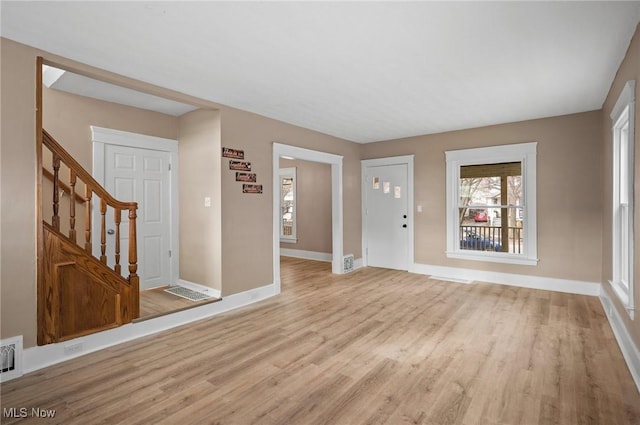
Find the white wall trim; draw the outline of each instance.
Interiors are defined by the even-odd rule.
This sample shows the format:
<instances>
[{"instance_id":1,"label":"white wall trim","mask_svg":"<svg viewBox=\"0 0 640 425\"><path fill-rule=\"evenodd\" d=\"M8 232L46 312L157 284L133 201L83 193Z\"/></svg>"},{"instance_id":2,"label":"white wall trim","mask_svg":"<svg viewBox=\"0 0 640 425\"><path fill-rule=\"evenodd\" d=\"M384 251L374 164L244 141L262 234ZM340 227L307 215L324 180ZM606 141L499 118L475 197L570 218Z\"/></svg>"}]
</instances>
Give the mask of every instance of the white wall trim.
<instances>
[{"instance_id":1,"label":"white wall trim","mask_svg":"<svg viewBox=\"0 0 640 425\"><path fill-rule=\"evenodd\" d=\"M400 156L361 160L361 211L362 233L361 239L362 249L362 266L368 265L367 252L367 231L366 208L367 202L366 191L368 182L366 182L367 169L370 167L394 165L407 165L407 224L409 228L407 244L407 253L408 257L407 262L409 271L414 260L414 240L415 236L414 217L414 155L404 155Z\"/></svg>"},{"instance_id":2,"label":"white wall trim","mask_svg":"<svg viewBox=\"0 0 640 425\"><path fill-rule=\"evenodd\" d=\"M612 120L612 186L611 208L612 213L611 250L611 277L609 281L616 294L625 307L629 316L633 321L635 304L634 289L634 244L635 236L634 210L635 128L635 79L626 82L624 87L610 115ZM627 202L621 200L623 182L628 179L626 194ZM626 146L623 145L622 129L626 123L628 132ZM621 173L626 167L626 175ZM622 161L626 158L626 164Z\"/></svg>"},{"instance_id":3,"label":"white wall trim","mask_svg":"<svg viewBox=\"0 0 640 425\"><path fill-rule=\"evenodd\" d=\"M613 332L634 381L639 392L640 392L640 350L634 343L624 324L624 322L617 309L613 306L613 302L604 287L602 287L599 296L600 300Z\"/></svg>"},{"instance_id":4,"label":"white wall trim","mask_svg":"<svg viewBox=\"0 0 640 425\"><path fill-rule=\"evenodd\" d=\"M280 293L280 224L279 220L280 192L279 187L280 177L279 173L281 156L287 156L297 159L331 164L332 206L332 274L342 274L343 242L343 156L273 142L272 173L273 192L272 196L273 216L273 277L276 293Z\"/></svg>"},{"instance_id":5,"label":"white wall trim","mask_svg":"<svg viewBox=\"0 0 640 425\"><path fill-rule=\"evenodd\" d=\"M332 254L330 253L319 252L302 250L281 248L280 251L280 255L290 257L305 259L320 261L328 262L332 262Z\"/></svg>"},{"instance_id":6,"label":"white wall trim","mask_svg":"<svg viewBox=\"0 0 640 425\"><path fill-rule=\"evenodd\" d=\"M170 157L171 171L170 176L171 212L170 247L172 253L170 261L171 285L178 281L179 275L179 260L180 256L179 245L179 215L178 178L179 174L178 147L178 141L174 140L94 126L90 126L93 145L93 176L103 187L105 182L105 145L115 145L169 152ZM94 218L92 231L99 236L99 220Z\"/></svg>"},{"instance_id":7,"label":"white wall trim","mask_svg":"<svg viewBox=\"0 0 640 425\"><path fill-rule=\"evenodd\" d=\"M456 258L477 261L488 261L537 266L538 260L537 256L536 179L536 162L537 142L530 142L506 145L445 151L446 167L446 229L447 243L446 254L448 258ZM461 249L460 242L464 236L460 234L459 211L459 194L460 170L461 166L483 164L488 164L517 161L522 162L522 189L524 197L524 211L526 219L522 230L524 242L522 254L510 254L488 251L475 251Z\"/></svg>"},{"instance_id":8,"label":"white wall trim","mask_svg":"<svg viewBox=\"0 0 640 425\"><path fill-rule=\"evenodd\" d=\"M583 281L526 275L450 267L414 263L410 272L421 274L438 276L442 279L446 278L467 281L477 281L529 288L585 295L596 296L600 294L600 284L596 282Z\"/></svg>"},{"instance_id":9,"label":"white wall trim","mask_svg":"<svg viewBox=\"0 0 640 425\"><path fill-rule=\"evenodd\" d=\"M170 139L129 132L105 128L94 126L90 126L92 134L92 139L94 143L101 143L131 147L171 152L178 152L178 141L174 139ZM135 142L130 141L135 137Z\"/></svg>"},{"instance_id":10,"label":"white wall trim","mask_svg":"<svg viewBox=\"0 0 640 425\"><path fill-rule=\"evenodd\" d=\"M213 288L200 284L188 281L181 278L177 280L176 284L183 287L194 290L194 291L206 294L213 297L220 298L221 296L221 290L219 289Z\"/></svg>"},{"instance_id":11,"label":"white wall trim","mask_svg":"<svg viewBox=\"0 0 640 425\"><path fill-rule=\"evenodd\" d=\"M193 322L215 316L228 311L252 304L276 295L274 283L232 295L227 296L218 302L207 304L160 317L126 325L113 329L59 343L33 347L24 350L23 363L23 373L28 373L122 343L170 329ZM76 346L81 343L81 349L73 350L73 353L65 354L65 347Z\"/></svg>"}]
</instances>

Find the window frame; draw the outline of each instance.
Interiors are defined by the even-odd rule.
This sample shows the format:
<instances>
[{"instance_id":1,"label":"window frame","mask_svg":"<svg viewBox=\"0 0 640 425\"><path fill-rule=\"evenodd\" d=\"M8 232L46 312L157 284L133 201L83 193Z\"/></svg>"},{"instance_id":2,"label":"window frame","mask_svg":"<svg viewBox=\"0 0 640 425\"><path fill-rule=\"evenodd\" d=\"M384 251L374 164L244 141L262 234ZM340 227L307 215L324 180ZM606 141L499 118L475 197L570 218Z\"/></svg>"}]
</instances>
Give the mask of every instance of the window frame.
<instances>
[{"instance_id":1,"label":"window frame","mask_svg":"<svg viewBox=\"0 0 640 425\"><path fill-rule=\"evenodd\" d=\"M284 229L282 213L283 209L283 200L282 193L279 198L280 200L280 216L279 220L280 224L280 241L287 243L297 243L297 171L296 167L279 168L279 182L280 194L282 191L282 187L283 179L288 178L293 178L293 204L292 221L293 223L291 235L284 235Z\"/></svg>"},{"instance_id":2,"label":"window frame","mask_svg":"<svg viewBox=\"0 0 640 425\"><path fill-rule=\"evenodd\" d=\"M617 296L624 306L630 317L634 319L634 194L634 154L635 136L634 132L635 118L635 80L629 80L625 85L610 115L612 132L612 237L611 278L609 282ZM627 140L623 145L621 135L624 127L627 127ZM621 176L626 166L626 176ZM626 193L622 194L622 188L626 188ZM627 202L621 199L623 194ZM623 148L627 149L623 155ZM622 161L627 160L625 165ZM622 181L626 180L626 184Z\"/></svg>"},{"instance_id":3,"label":"window frame","mask_svg":"<svg viewBox=\"0 0 640 425\"><path fill-rule=\"evenodd\" d=\"M446 151L446 209L447 247L446 254L448 258L522 265L537 265L538 261L537 254L536 187L536 160L537 142L524 143L458 150ZM499 163L522 162L522 171L523 213L526 218L523 224L523 237L524 241L522 252L517 254L503 252L464 250L460 248L459 197L460 167L470 165L478 165Z\"/></svg>"}]
</instances>

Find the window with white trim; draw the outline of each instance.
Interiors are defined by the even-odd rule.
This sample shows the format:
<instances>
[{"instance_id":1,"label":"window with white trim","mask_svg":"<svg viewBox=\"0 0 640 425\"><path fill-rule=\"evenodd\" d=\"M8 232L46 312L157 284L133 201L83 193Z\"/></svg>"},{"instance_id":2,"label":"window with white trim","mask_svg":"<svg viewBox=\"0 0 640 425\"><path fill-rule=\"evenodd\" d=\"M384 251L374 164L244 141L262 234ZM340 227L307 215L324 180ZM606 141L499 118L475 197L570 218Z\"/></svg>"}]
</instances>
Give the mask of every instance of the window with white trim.
<instances>
[{"instance_id":1,"label":"window with white trim","mask_svg":"<svg viewBox=\"0 0 640 425\"><path fill-rule=\"evenodd\" d=\"M610 282L615 292L622 302L632 318L634 306L633 255L634 248L633 244L634 236L633 209L634 150L634 115L635 81L628 81L611 113L613 138L612 195L612 278Z\"/></svg>"},{"instance_id":2,"label":"window with white trim","mask_svg":"<svg viewBox=\"0 0 640 425\"><path fill-rule=\"evenodd\" d=\"M446 151L447 237L447 256L451 258L530 265L537 265L536 184L536 142L528 143L450 151Z\"/></svg>"},{"instance_id":3,"label":"window with white trim","mask_svg":"<svg viewBox=\"0 0 640 425\"><path fill-rule=\"evenodd\" d=\"M297 209L296 204L297 200L296 187L296 167L280 168L280 238L281 242L297 243L296 232L296 215Z\"/></svg>"}]
</instances>

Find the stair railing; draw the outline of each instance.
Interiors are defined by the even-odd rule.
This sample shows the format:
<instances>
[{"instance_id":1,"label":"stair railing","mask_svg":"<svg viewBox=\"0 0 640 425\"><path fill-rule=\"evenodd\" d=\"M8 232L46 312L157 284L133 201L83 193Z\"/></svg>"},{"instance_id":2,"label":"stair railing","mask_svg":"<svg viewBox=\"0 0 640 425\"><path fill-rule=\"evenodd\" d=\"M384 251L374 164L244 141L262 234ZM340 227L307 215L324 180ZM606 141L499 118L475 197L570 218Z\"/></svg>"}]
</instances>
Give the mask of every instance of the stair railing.
<instances>
[{"instance_id":1,"label":"stair railing","mask_svg":"<svg viewBox=\"0 0 640 425\"><path fill-rule=\"evenodd\" d=\"M107 208L112 207L115 229L114 264L113 269L116 273L121 274L120 254L120 227L122 220L122 211L126 212L129 220L128 245L128 282L137 289L140 281L137 272L137 254L136 233L137 203L119 201L112 196L43 128L43 145L51 152L52 164L52 172L43 167L43 176L49 178L53 184L52 211L51 226L57 231L61 233L60 209L60 193L67 193L69 199L68 238L83 247L89 255L93 255L92 228L92 207L94 194L100 198L100 253L99 260L107 266L107 242L106 238L107 230ZM84 204L84 241L78 243L77 239L76 218L76 204ZM65 165L68 170L68 185L60 179L61 164ZM84 194L79 194L76 190L77 183L84 184Z\"/></svg>"}]
</instances>

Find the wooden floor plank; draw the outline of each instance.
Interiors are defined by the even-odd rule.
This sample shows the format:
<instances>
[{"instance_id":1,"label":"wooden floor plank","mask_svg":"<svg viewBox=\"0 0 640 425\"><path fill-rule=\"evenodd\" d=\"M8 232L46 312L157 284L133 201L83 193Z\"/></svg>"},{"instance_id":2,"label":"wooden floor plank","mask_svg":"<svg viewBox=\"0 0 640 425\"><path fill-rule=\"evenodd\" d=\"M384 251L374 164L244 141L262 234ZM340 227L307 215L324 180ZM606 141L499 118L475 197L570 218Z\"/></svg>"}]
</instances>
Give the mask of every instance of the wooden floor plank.
<instances>
[{"instance_id":1,"label":"wooden floor plank","mask_svg":"<svg viewBox=\"0 0 640 425\"><path fill-rule=\"evenodd\" d=\"M218 298L209 298L197 301L192 301L188 299L166 292L167 286L163 286L146 290L140 292L140 317L133 321L149 320L148 319L192 308L221 300Z\"/></svg>"},{"instance_id":2,"label":"wooden floor plank","mask_svg":"<svg viewBox=\"0 0 640 425\"><path fill-rule=\"evenodd\" d=\"M551 424L581 424L640 425L640 398L597 298L483 283L463 284L432 280L426 276L368 267L342 276L332 275L329 263L282 258L282 295L241 309L93 353L0 385L2 407L56 409L55 419L2 417L2 424L217 424L221 425L272 424L460 424L464 425Z\"/></svg>"}]
</instances>

